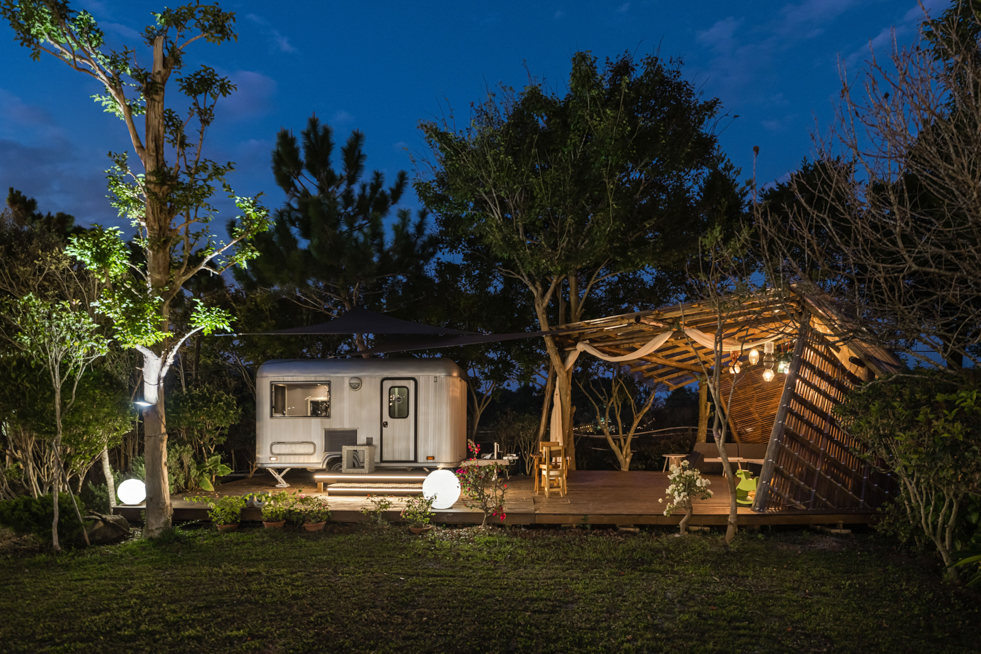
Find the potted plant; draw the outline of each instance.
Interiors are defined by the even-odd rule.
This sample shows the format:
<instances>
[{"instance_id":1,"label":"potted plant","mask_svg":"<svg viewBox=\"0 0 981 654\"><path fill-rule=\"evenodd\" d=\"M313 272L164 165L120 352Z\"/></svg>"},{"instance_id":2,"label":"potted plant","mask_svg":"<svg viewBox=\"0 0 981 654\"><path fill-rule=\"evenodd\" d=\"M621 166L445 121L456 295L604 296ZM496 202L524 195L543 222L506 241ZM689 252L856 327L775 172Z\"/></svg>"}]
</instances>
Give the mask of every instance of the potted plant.
<instances>
[{"instance_id":1,"label":"potted plant","mask_svg":"<svg viewBox=\"0 0 981 654\"><path fill-rule=\"evenodd\" d=\"M400 514L401 518L409 523L409 529L414 534L420 534L432 529L431 519L434 514L431 509L435 498L427 498L421 495L419 496L411 497L406 503Z\"/></svg>"},{"instance_id":2,"label":"potted plant","mask_svg":"<svg viewBox=\"0 0 981 654\"><path fill-rule=\"evenodd\" d=\"M291 504L289 495L284 491L269 495L265 495L262 500L259 506L261 513L263 524L266 529L270 529L283 528L287 518L291 511Z\"/></svg>"},{"instance_id":3,"label":"potted plant","mask_svg":"<svg viewBox=\"0 0 981 654\"><path fill-rule=\"evenodd\" d=\"M326 502L318 497L300 495L294 504L293 515L298 515L301 517L305 531L321 531L331 516L331 512Z\"/></svg>"},{"instance_id":4,"label":"potted plant","mask_svg":"<svg viewBox=\"0 0 981 654\"><path fill-rule=\"evenodd\" d=\"M248 500L242 496L230 496L212 498L196 497L192 501L208 503L208 517L217 527L220 532L236 530L239 525L241 513Z\"/></svg>"}]
</instances>

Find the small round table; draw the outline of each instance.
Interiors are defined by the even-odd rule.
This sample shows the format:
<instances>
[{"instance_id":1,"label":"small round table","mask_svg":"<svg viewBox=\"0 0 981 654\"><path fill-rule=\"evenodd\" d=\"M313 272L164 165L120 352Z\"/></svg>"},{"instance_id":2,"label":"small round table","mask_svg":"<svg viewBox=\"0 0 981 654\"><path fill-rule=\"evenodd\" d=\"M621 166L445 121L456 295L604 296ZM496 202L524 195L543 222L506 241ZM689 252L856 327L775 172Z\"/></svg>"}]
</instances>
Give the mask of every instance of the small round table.
<instances>
[{"instance_id":1,"label":"small round table","mask_svg":"<svg viewBox=\"0 0 981 654\"><path fill-rule=\"evenodd\" d=\"M676 466L680 467L681 461L687 458L688 454L664 454L665 463L662 472L664 472L668 470L672 467Z\"/></svg>"}]
</instances>

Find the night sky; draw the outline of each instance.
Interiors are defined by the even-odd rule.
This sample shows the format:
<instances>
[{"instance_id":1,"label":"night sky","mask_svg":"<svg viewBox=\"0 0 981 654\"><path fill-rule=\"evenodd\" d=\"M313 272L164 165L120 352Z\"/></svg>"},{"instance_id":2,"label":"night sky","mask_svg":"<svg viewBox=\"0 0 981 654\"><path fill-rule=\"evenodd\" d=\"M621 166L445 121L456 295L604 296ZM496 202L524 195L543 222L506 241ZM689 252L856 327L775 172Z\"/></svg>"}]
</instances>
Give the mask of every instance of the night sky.
<instances>
[{"instance_id":1,"label":"night sky","mask_svg":"<svg viewBox=\"0 0 981 654\"><path fill-rule=\"evenodd\" d=\"M335 128L335 140L342 144L352 128L365 132L368 170L382 169L391 179L400 168L412 172L411 154L425 154L417 122L439 118L452 111L465 122L471 101L481 101L499 82L521 88L530 73L563 94L573 53L587 49L602 60L628 51L639 57L654 52L684 60L684 75L708 97L720 97L728 116L719 123L721 147L748 179L752 173L752 147L760 146L756 177L762 185L784 177L812 152L812 131L828 127L840 89L839 65L853 78L868 57L870 44L880 56L889 52L893 36L900 45L912 42L923 14L916 0L697 1L659 0L471 3L424 1L336 2L297 0L288 3L221 2L237 16L238 42L217 46L200 41L190 46L188 63L210 65L239 85L237 93L220 103L205 156L238 165L230 180L238 195L266 194L265 204L273 209L283 201L269 169L270 154L279 128L301 131L312 112ZM81 222L123 225L107 202L103 172L108 166L107 151L129 148L124 126L88 98L101 90L96 82L47 55L34 63L5 23L0 28L0 191L13 187L39 199L41 210L74 213ZM138 34L163 3L138 0L88 0L74 4L93 13L114 46L139 45ZM924 4L934 16L950 3L936 0ZM179 99L175 87L168 98ZM413 195L405 204L418 205Z\"/></svg>"}]
</instances>

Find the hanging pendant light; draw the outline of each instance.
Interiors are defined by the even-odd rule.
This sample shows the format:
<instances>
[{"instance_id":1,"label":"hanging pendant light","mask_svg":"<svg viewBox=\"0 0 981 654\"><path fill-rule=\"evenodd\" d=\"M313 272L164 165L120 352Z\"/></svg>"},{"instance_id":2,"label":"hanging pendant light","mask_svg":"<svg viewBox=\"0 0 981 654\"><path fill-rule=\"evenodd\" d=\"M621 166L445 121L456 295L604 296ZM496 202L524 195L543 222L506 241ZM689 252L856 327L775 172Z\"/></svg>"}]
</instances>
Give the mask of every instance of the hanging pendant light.
<instances>
[{"instance_id":1,"label":"hanging pendant light","mask_svg":"<svg viewBox=\"0 0 981 654\"><path fill-rule=\"evenodd\" d=\"M741 367L739 361L738 355L736 352L732 352L729 370L730 374L739 374L741 371Z\"/></svg>"},{"instance_id":2,"label":"hanging pendant light","mask_svg":"<svg viewBox=\"0 0 981 654\"><path fill-rule=\"evenodd\" d=\"M748 361L750 365L754 366L758 364L760 359L760 351L756 348L754 348L749 351L748 356Z\"/></svg>"},{"instance_id":3,"label":"hanging pendant light","mask_svg":"<svg viewBox=\"0 0 981 654\"><path fill-rule=\"evenodd\" d=\"M771 382L774 378L774 346L772 342L768 342L764 344L764 350L763 363L764 369L762 377L765 382Z\"/></svg>"}]
</instances>

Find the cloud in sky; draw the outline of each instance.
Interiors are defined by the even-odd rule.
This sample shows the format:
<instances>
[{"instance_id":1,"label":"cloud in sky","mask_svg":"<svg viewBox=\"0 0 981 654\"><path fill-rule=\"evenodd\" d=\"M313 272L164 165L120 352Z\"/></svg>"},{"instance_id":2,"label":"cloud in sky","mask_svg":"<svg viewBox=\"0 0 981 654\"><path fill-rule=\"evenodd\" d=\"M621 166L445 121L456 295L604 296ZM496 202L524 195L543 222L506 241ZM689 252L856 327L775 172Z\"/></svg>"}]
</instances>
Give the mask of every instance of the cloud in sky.
<instances>
[{"instance_id":1,"label":"cloud in sky","mask_svg":"<svg viewBox=\"0 0 981 654\"><path fill-rule=\"evenodd\" d=\"M744 22L743 18L736 19L735 17L730 16L722 20L717 21L713 26L706 30L696 32L696 42L719 53L728 53L733 51L737 44L734 38L735 32Z\"/></svg>"},{"instance_id":2,"label":"cloud in sky","mask_svg":"<svg viewBox=\"0 0 981 654\"><path fill-rule=\"evenodd\" d=\"M0 115L3 119L0 123L0 138L15 138L20 142L31 141L37 139L46 141L52 138L64 138L65 134L63 130L57 126L47 111L39 106L26 103L19 97L0 87Z\"/></svg>"},{"instance_id":3,"label":"cloud in sky","mask_svg":"<svg viewBox=\"0 0 981 654\"><path fill-rule=\"evenodd\" d=\"M294 53L298 51L290 42L289 38L285 36L277 30L273 28L269 21L253 13L246 14L246 19L259 26L262 34L269 38L276 50L286 53Z\"/></svg>"},{"instance_id":4,"label":"cloud in sky","mask_svg":"<svg viewBox=\"0 0 981 654\"><path fill-rule=\"evenodd\" d=\"M106 167L106 160L95 156L85 157L65 139L53 139L43 145L30 145L4 138L0 142L0 177L3 181L3 193L9 187L20 190L28 196L39 198L39 210L53 213L61 211L74 215L80 223L96 222L128 228L125 223L109 205L105 179L101 169Z\"/></svg>"},{"instance_id":5,"label":"cloud in sky","mask_svg":"<svg viewBox=\"0 0 981 654\"><path fill-rule=\"evenodd\" d=\"M143 35L137 30L123 24L112 22L100 21L99 26L106 32L114 33L125 38L131 46L142 42Z\"/></svg>"},{"instance_id":6,"label":"cloud in sky","mask_svg":"<svg viewBox=\"0 0 981 654\"><path fill-rule=\"evenodd\" d=\"M261 73L251 71L239 70L226 75L237 88L229 97L219 101L217 110L221 115L226 116L233 120L243 120L263 115L271 111L274 107L273 99L278 91L278 83L273 79Z\"/></svg>"},{"instance_id":7,"label":"cloud in sky","mask_svg":"<svg viewBox=\"0 0 981 654\"><path fill-rule=\"evenodd\" d=\"M330 125L335 126L350 123L354 121L354 116L342 109L335 111L331 118Z\"/></svg>"}]
</instances>

